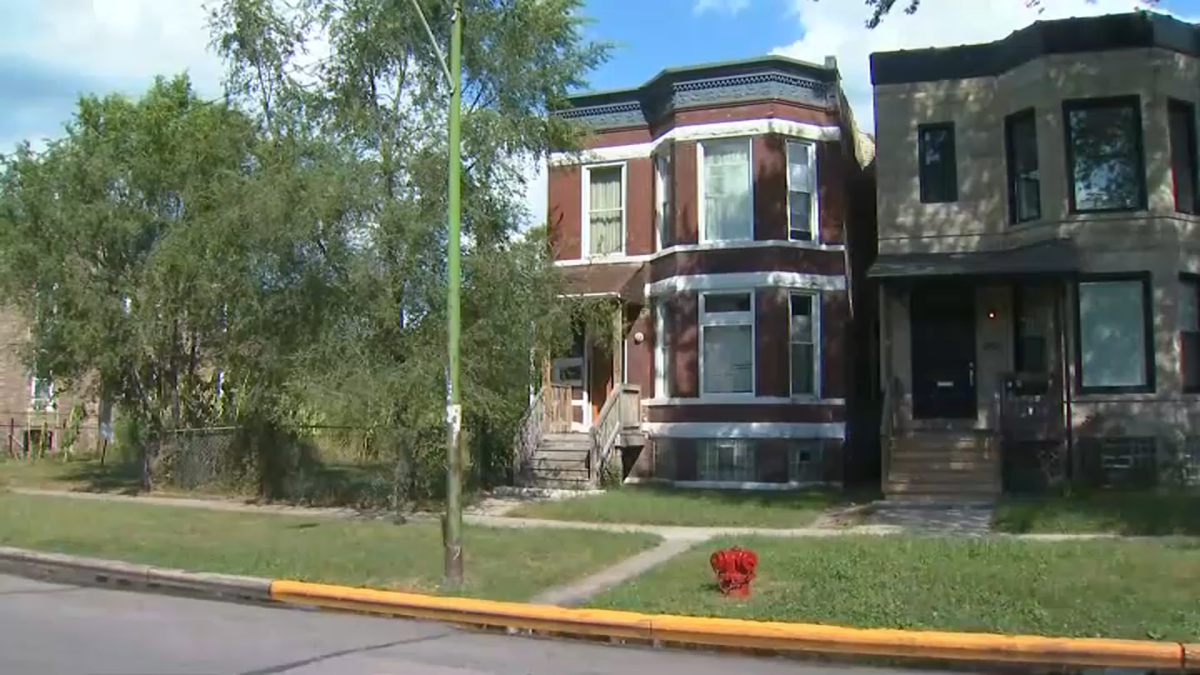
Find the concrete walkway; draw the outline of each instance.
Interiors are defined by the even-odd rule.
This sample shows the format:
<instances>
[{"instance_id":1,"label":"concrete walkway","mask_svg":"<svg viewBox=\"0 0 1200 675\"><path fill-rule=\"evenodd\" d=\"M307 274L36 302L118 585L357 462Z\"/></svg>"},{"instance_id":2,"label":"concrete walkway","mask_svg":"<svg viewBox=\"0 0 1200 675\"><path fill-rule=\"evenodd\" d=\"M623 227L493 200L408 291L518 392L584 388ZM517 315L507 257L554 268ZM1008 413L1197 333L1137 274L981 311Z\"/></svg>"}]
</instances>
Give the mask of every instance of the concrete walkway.
<instances>
[{"instance_id":1,"label":"concrete walkway","mask_svg":"<svg viewBox=\"0 0 1200 675\"><path fill-rule=\"evenodd\" d=\"M638 554L588 577L546 591L535 596L530 602L536 604L544 604L565 606L579 604L593 596L640 575L654 567L683 553L703 542L706 538L678 538L666 538L656 547Z\"/></svg>"}]
</instances>

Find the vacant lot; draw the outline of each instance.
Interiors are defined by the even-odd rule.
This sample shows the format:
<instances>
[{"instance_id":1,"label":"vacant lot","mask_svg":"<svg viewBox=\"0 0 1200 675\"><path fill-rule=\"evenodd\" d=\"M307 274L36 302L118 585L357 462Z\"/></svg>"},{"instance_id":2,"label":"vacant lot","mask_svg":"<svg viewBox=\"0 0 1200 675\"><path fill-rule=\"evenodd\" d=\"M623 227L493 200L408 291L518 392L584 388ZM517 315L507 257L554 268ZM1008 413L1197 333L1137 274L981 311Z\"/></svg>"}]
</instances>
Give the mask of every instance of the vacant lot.
<instances>
[{"instance_id":1,"label":"vacant lot","mask_svg":"<svg viewBox=\"0 0 1200 675\"><path fill-rule=\"evenodd\" d=\"M712 542L670 561L645 575L592 600L591 606L696 615L821 623L853 626L1183 640L1200 640L1200 543L1188 539L1153 542L1098 541L1062 543L1025 542L1013 540L880 537L849 537L824 539L745 538L735 542L758 553L760 563L750 599L723 598L716 590L706 556L735 541Z\"/></svg>"},{"instance_id":2,"label":"vacant lot","mask_svg":"<svg viewBox=\"0 0 1200 675\"><path fill-rule=\"evenodd\" d=\"M46 551L87 555L190 570L336 583L421 592L438 592L443 560L440 525L435 522L412 522L401 525L384 520L356 520L210 511L203 509L1 494L0 499L0 544ZM463 594L496 599L525 600L546 588L588 575L657 543L656 536L600 533L571 530L522 530L467 527L464 536L467 583Z\"/></svg>"}]
</instances>

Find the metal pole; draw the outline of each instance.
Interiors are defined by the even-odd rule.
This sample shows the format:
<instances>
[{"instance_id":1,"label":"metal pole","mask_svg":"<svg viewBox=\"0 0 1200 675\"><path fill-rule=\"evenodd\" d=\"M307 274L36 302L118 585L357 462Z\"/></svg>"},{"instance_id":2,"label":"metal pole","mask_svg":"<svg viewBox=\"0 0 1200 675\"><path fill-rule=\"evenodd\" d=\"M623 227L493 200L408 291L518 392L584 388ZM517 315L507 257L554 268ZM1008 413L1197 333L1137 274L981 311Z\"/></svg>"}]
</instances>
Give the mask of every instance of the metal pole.
<instances>
[{"instance_id":1,"label":"metal pole","mask_svg":"<svg viewBox=\"0 0 1200 675\"><path fill-rule=\"evenodd\" d=\"M460 366L460 273L461 236L460 229L461 207L461 147L460 136L462 20L462 0L454 0L451 35L450 62L451 97L449 113L448 216L447 302L448 328L448 386L446 412L448 432L447 455L446 511L444 524L445 584L452 588L460 586L463 580L462 523L461 487L462 481L461 433L462 417L459 382Z\"/></svg>"}]
</instances>

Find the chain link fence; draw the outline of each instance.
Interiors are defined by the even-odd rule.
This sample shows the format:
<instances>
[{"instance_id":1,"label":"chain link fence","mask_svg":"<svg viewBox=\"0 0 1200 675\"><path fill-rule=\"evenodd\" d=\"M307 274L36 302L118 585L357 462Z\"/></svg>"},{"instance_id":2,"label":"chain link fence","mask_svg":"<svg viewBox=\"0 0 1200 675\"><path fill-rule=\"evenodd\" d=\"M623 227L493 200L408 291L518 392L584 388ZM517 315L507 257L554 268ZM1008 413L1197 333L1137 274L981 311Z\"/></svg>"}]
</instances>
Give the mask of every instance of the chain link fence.
<instances>
[{"instance_id":1,"label":"chain link fence","mask_svg":"<svg viewBox=\"0 0 1200 675\"><path fill-rule=\"evenodd\" d=\"M150 464L151 481L155 486L204 493L251 496L317 506L344 506L363 509L393 509L427 495L430 489L423 475L442 471L441 456L434 456L435 447L421 453L421 444L399 429L368 429L325 427L257 428L225 427L167 431Z\"/></svg>"}]
</instances>

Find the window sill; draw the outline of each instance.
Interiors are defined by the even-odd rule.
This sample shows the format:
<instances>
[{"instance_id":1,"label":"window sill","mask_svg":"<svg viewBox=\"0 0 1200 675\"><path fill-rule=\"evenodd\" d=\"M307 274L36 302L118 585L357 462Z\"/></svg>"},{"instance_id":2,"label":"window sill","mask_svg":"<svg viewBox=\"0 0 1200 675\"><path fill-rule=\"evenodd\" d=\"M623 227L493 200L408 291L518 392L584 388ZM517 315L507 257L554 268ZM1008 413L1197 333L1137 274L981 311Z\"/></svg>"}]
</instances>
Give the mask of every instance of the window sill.
<instances>
[{"instance_id":1,"label":"window sill","mask_svg":"<svg viewBox=\"0 0 1200 675\"><path fill-rule=\"evenodd\" d=\"M694 397L665 397L647 398L642 400L642 405L648 407L703 405L829 405L834 406L845 405L845 398L820 398L808 395L802 396L756 396L740 395L713 395Z\"/></svg>"}]
</instances>

